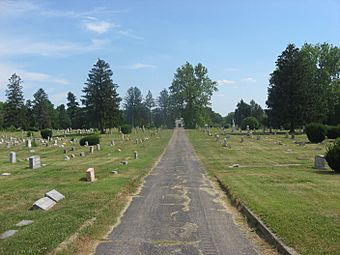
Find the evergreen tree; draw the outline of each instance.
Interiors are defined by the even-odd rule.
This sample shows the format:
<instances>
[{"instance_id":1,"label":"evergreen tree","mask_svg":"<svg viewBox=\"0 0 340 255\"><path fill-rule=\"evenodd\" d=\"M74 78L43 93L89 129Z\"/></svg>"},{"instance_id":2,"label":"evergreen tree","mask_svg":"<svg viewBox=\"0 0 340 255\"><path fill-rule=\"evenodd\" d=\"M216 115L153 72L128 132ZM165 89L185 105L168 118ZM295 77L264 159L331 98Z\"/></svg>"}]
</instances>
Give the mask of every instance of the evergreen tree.
<instances>
[{"instance_id":1,"label":"evergreen tree","mask_svg":"<svg viewBox=\"0 0 340 255\"><path fill-rule=\"evenodd\" d=\"M36 124L39 129L51 128L52 126L52 119L56 119L52 116L54 108L53 109L53 104L49 101L48 96L45 91L41 88L33 95L34 99L32 103L33 105L32 110L35 121Z\"/></svg>"},{"instance_id":2,"label":"evergreen tree","mask_svg":"<svg viewBox=\"0 0 340 255\"><path fill-rule=\"evenodd\" d=\"M172 111L171 104L171 100L168 92L167 89L163 89L160 93L159 97L157 99L157 107L154 111L154 120L156 127L161 127L161 126L169 128L173 128L175 119L173 116L174 115Z\"/></svg>"},{"instance_id":3,"label":"evergreen tree","mask_svg":"<svg viewBox=\"0 0 340 255\"><path fill-rule=\"evenodd\" d=\"M143 99L142 94L139 88L135 87L130 87L127 91L124 104L125 113L125 117L127 122L134 127L143 125L146 123L144 118L145 116L145 106L143 103Z\"/></svg>"},{"instance_id":4,"label":"evergreen tree","mask_svg":"<svg viewBox=\"0 0 340 255\"><path fill-rule=\"evenodd\" d=\"M27 100L25 106L25 110L26 122L27 128L36 128L36 124L35 119L33 112L33 102L31 100Z\"/></svg>"},{"instance_id":5,"label":"evergreen tree","mask_svg":"<svg viewBox=\"0 0 340 255\"><path fill-rule=\"evenodd\" d=\"M82 126L80 125L81 119L81 115L79 107L79 103L76 101L76 97L72 92L68 92L67 99L68 100L67 105L67 113L71 122L71 127L74 128L79 128Z\"/></svg>"},{"instance_id":6,"label":"evergreen tree","mask_svg":"<svg viewBox=\"0 0 340 255\"><path fill-rule=\"evenodd\" d=\"M105 128L109 127L113 127L117 124L119 113L119 107L120 99L116 90L118 88L117 84L114 84L111 78L113 74L108 63L107 64L104 60L98 59L96 63L90 71L88 75L87 81L83 90L84 95L83 96L82 102L85 106L86 115L89 122L91 126L99 128L103 133Z\"/></svg>"},{"instance_id":7,"label":"evergreen tree","mask_svg":"<svg viewBox=\"0 0 340 255\"><path fill-rule=\"evenodd\" d=\"M9 79L8 88L6 91L7 100L6 101L4 109L4 125L7 127L13 126L17 128L21 128L25 125L25 121L24 98L21 84L22 82L20 76L14 73Z\"/></svg>"},{"instance_id":8,"label":"evergreen tree","mask_svg":"<svg viewBox=\"0 0 340 255\"><path fill-rule=\"evenodd\" d=\"M241 126L241 124L243 120L244 119L251 116L251 106L243 101L243 99L241 99L241 101L237 104L234 115L235 124L239 126Z\"/></svg>"},{"instance_id":9,"label":"evergreen tree","mask_svg":"<svg viewBox=\"0 0 340 255\"><path fill-rule=\"evenodd\" d=\"M0 101L0 130L4 128L4 103Z\"/></svg>"},{"instance_id":10,"label":"evergreen tree","mask_svg":"<svg viewBox=\"0 0 340 255\"><path fill-rule=\"evenodd\" d=\"M145 98L144 104L146 109L147 120L147 124L150 128L153 124L152 111L155 106L155 101L150 90L149 90Z\"/></svg>"},{"instance_id":11,"label":"evergreen tree","mask_svg":"<svg viewBox=\"0 0 340 255\"><path fill-rule=\"evenodd\" d=\"M66 129L70 127L71 125L71 121L63 103L56 108L56 110L58 113L58 124L59 128L64 129Z\"/></svg>"}]
</instances>

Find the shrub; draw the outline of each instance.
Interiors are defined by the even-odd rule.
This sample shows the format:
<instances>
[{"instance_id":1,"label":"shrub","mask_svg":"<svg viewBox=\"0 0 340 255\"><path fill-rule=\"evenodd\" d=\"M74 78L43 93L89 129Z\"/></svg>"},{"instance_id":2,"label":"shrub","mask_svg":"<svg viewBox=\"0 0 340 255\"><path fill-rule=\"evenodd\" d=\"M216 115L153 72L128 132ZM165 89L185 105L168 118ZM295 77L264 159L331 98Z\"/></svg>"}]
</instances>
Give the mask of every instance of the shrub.
<instances>
[{"instance_id":1,"label":"shrub","mask_svg":"<svg viewBox=\"0 0 340 255\"><path fill-rule=\"evenodd\" d=\"M121 132L124 134L130 134L132 131L132 126L127 124L123 125L121 127Z\"/></svg>"},{"instance_id":2,"label":"shrub","mask_svg":"<svg viewBox=\"0 0 340 255\"><path fill-rule=\"evenodd\" d=\"M261 126L260 125L258 121L255 117L248 117L244 119L243 118L241 125L241 129L244 130L245 130L248 124L249 128L250 129L257 129Z\"/></svg>"},{"instance_id":3,"label":"shrub","mask_svg":"<svg viewBox=\"0 0 340 255\"><path fill-rule=\"evenodd\" d=\"M27 133L27 137L33 137L34 135L35 134L31 131L28 131Z\"/></svg>"},{"instance_id":4,"label":"shrub","mask_svg":"<svg viewBox=\"0 0 340 255\"><path fill-rule=\"evenodd\" d=\"M335 139L340 137L340 126L328 126L327 129L327 137L330 139Z\"/></svg>"},{"instance_id":5,"label":"shrub","mask_svg":"<svg viewBox=\"0 0 340 255\"><path fill-rule=\"evenodd\" d=\"M93 145L100 144L100 139L99 135L91 135L81 138L79 142L81 146L84 146L86 141L87 141L89 146Z\"/></svg>"},{"instance_id":6,"label":"shrub","mask_svg":"<svg viewBox=\"0 0 340 255\"><path fill-rule=\"evenodd\" d=\"M333 169L336 173L340 173L340 139L337 139L334 143L334 144L329 146L327 149L326 155L325 158L327 162L331 169Z\"/></svg>"},{"instance_id":7,"label":"shrub","mask_svg":"<svg viewBox=\"0 0 340 255\"><path fill-rule=\"evenodd\" d=\"M50 129L42 129L44 130L40 130L42 131L40 132L43 139L48 139L49 136L51 139L52 135L52 130Z\"/></svg>"},{"instance_id":8,"label":"shrub","mask_svg":"<svg viewBox=\"0 0 340 255\"><path fill-rule=\"evenodd\" d=\"M310 142L314 143L318 143L322 142L325 138L326 134L326 128L323 124L317 123L312 123L308 125L307 125L305 129L306 134Z\"/></svg>"}]
</instances>

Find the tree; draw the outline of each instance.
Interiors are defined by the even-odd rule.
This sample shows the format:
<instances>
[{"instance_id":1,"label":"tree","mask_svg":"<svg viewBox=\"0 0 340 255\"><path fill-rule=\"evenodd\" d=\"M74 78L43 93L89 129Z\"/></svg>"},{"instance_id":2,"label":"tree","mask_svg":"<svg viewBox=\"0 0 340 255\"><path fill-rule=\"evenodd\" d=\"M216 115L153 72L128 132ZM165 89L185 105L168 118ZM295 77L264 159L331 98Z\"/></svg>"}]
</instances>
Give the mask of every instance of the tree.
<instances>
[{"instance_id":1,"label":"tree","mask_svg":"<svg viewBox=\"0 0 340 255\"><path fill-rule=\"evenodd\" d=\"M155 106L155 100L153 98L152 94L150 90L148 90L148 92L145 98L144 104L147 112L147 123L149 127L151 127L153 123L152 112L152 111Z\"/></svg>"},{"instance_id":2,"label":"tree","mask_svg":"<svg viewBox=\"0 0 340 255\"><path fill-rule=\"evenodd\" d=\"M36 124L34 115L33 110L33 102L31 100L27 100L25 106L25 114L27 122L27 128L35 128L36 126Z\"/></svg>"},{"instance_id":3,"label":"tree","mask_svg":"<svg viewBox=\"0 0 340 255\"><path fill-rule=\"evenodd\" d=\"M0 101L0 131L4 126L4 103Z\"/></svg>"},{"instance_id":4,"label":"tree","mask_svg":"<svg viewBox=\"0 0 340 255\"><path fill-rule=\"evenodd\" d=\"M124 104L126 121L133 127L140 126L146 124L145 118L145 106L143 103L143 99L142 94L139 88L135 87L130 87L127 91Z\"/></svg>"},{"instance_id":5,"label":"tree","mask_svg":"<svg viewBox=\"0 0 340 255\"><path fill-rule=\"evenodd\" d=\"M81 120L81 116L79 107L79 103L76 101L76 97L72 92L68 92L67 97L68 102L67 103L67 113L71 122L71 127L74 128L81 128L81 123L80 125Z\"/></svg>"},{"instance_id":6,"label":"tree","mask_svg":"<svg viewBox=\"0 0 340 255\"><path fill-rule=\"evenodd\" d=\"M244 119L251 116L251 106L243 101L243 99L241 99L241 101L237 104L234 115L235 124L239 126L241 126L241 124L243 120Z\"/></svg>"},{"instance_id":7,"label":"tree","mask_svg":"<svg viewBox=\"0 0 340 255\"><path fill-rule=\"evenodd\" d=\"M42 129L51 128L52 126L52 120L54 117L54 112L53 104L49 101L48 96L45 91L41 88L33 95L34 99L32 103L32 108L33 116L37 125L37 126L40 130Z\"/></svg>"},{"instance_id":8,"label":"tree","mask_svg":"<svg viewBox=\"0 0 340 255\"><path fill-rule=\"evenodd\" d=\"M58 114L58 127L62 129L66 129L70 127L71 125L71 121L69 115L68 115L64 104L60 104L56 109L56 110Z\"/></svg>"},{"instance_id":9,"label":"tree","mask_svg":"<svg viewBox=\"0 0 340 255\"><path fill-rule=\"evenodd\" d=\"M173 112L171 106L171 99L167 89L163 89L160 93L158 98L157 99L157 107L154 111L154 122L156 127L161 127L161 126L169 128L173 128L175 118L173 116Z\"/></svg>"},{"instance_id":10,"label":"tree","mask_svg":"<svg viewBox=\"0 0 340 255\"><path fill-rule=\"evenodd\" d=\"M210 100L213 92L217 90L217 83L208 77L208 70L200 63L193 67L190 63L186 62L187 63L177 69L170 89L171 94L174 100L173 104L176 111L178 113L176 117L184 117L185 128L194 128L198 125L204 125L204 108L210 105Z\"/></svg>"},{"instance_id":11,"label":"tree","mask_svg":"<svg viewBox=\"0 0 340 255\"><path fill-rule=\"evenodd\" d=\"M250 103L249 102L251 113L250 111L250 116L255 118L258 120L256 121L262 122L262 121L264 117L264 112L260 105L258 104L253 100L251 100Z\"/></svg>"},{"instance_id":12,"label":"tree","mask_svg":"<svg viewBox=\"0 0 340 255\"><path fill-rule=\"evenodd\" d=\"M91 126L99 128L103 134L105 128L109 127L113 127L117 124L117 120L119 111L119 104L121 100L118 95L116 89L118 88L117 84L114 84L111 78L113 74L108 63L107 64L104 60L98 59L96 63L90 71L88 75L87 81L83 90L84 96L83 94L82 104L85 105L85 109L87 118Z\"/></svg>"},{"instance_id":13,"label":"tree","mask_svg":"<svg viewBox=\"0 0 340 255\"><path fill-rule=\"evenodd\" d=\"M277 127L288 125L292 133L294 129L306 123L307 119L311 120L317 116L317 112L314 111L313 102L318 99L318 88L316 83L314 69L310 57L305 52L301 52L294 44L289 44L276 61L276 68L272 74L271 74L268 91L268 98L266 102L268 109L267 113L270 123Z\"/></svg>"},{"instance_id":14,"label":"tree","mask_svg":"<svg viewBox=\"0 0 340 255\"><path fill-rule=\"evenodd\" d=\"M235 118L235 112L231 112L229 113L228 113L226 117L224 119L224 124L228 126L232 126L233 122L233 121Z\"/></svg>"},{"instance_id":15,"label":"tree","mask_svg":"<svg viewBox=\"0 0 340 255\"><path fill-rule=\"evenodd\" d=\"M25 121L24 98L21 84L22 82L21 77L14 73L9 79L8 88L6 92L7 99L4 108L4 125L7 127L13 126L17 128L21 128L25 125Z\"/></svg>"}]
</instances>

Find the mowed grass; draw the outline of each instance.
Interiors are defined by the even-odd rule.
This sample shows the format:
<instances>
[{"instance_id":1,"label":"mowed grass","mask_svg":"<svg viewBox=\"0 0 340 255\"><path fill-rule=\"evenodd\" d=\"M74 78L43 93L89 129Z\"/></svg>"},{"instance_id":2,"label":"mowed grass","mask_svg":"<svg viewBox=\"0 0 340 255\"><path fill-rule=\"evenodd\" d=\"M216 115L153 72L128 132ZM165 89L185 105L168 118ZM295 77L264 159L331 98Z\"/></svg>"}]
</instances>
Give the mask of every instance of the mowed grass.
<instances>
[{"instance_id":1,"label":"mowed grass","mask_svg":"<svg viewBox=\"0 0 340 255\"><path fill-rule=\"evenodd\" d=\"M12 147L7 150L4 144L0 145L0 173L9 172L11 176L0 176L0 233L12 229L19 229L18 233L11 237L0 241L0 254L50 254L54 253L67 254L85 254L92 250L96 240L103 238L117 219L127 202L128 195L133 193L141 183L141 178L148 173L167 145L172 134L172 130L162 130L157 134L147 131L130 135L131 141L122 141L120 135L116 132L112 135L101 135L101 150L90 154L88 148L79 146L79 137L76 143L61 141L66 148L74 147L75 151L67 154L75 153L76 157L64 162L64 149L60 147L39 145L31 148L32 152L23 145ZM30 210L33 202L41 198L48 190L56 189L67 197L48 211L36 210ZM34 170L28 169L28 162L24 159L33 155L40 155L42 164L47 166ZM89 167L94 167L97 181L93 183L84 182L85 172ZM61 250L56 248L76 232L78 236ZM33 224L23 227L15 227L14 225L23 219L34 220ZM16 151L18 163L14 164L9 163L9 151ZM150 138L142 144L135 144L135 138ZM140 159L134 161L133 157L133 151L138 151ZM7 135L21 137L21 133L10 133ZM117 168L120 174L114 175L110 172ZM120 165L121 160L128 160L128 165ZM86 157L78 157L81 151L86 152ZM116 146L109 146L113 137Z\"/></svg>"},{"instance_id":2,"label":"mowed grass","mask_svg":"<svg viewBox=\"0 0 340 255\"><path fill-rule=\"evenodd\" d=\"M271 230L283 239L285 243L293 247L302 254L314 255L329 254L340 254L340 174L335 174L328 167L324 170L317 170L313 168L315 155L324 154L326 145L329 141L324 144L310 144L302 145L294 144L292 139L288 139L283 135L261 135L261 140L244 136L244 143L240 142L241 137L233 134L228 141L232 148L223 148L222 143L224 135L220 136L220 142L216 142L213 136L209 136L197 130L186 131L193 145L209 174L218 176L231 190L234 196L238 197L269 226ZM306 135L297 135L296 141L307 142ZM234 164L240 164L240 168L229 168Z\"/></svg>"}]
</instances>

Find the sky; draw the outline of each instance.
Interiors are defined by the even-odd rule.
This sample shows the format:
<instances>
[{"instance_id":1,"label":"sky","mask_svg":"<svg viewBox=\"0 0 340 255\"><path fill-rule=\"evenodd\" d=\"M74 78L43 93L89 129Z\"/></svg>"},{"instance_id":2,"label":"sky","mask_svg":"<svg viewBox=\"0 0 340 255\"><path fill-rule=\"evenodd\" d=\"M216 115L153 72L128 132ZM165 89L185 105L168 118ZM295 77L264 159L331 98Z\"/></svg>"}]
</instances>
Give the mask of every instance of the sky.
<instances>
[{"instance_id":1,"label":"sky","mask_svg":"<svg viewBox=\"0 0 340 255\"><path fill-rule=\"evenodd\" d=\"M156 99L161 90L170 86L177 68L183 65L187 61L194 65L201 63L207 68L209 77L218 83L218 91L214 93L211 102L213 110L224 116L235 109L237 103L242 99L248 102L252 99L265 108L269 75L275 68L275 61L290 42L300 48L305 42L314 44L326 42L340 47L340 0L233 0L213 0L209 1L199 0L106 0L40 0L35 1L23 0L0 0L0 101L5 101L8 79L15 71L22 79L25 99L32 99L35 92L40 88L44 89L55 106L67 102L66 98L69 91L73 92L79 101L89 71L99 58L105 60L110 66L113 72L113 81L119 85L118 92L123 99L129 86L137 86L145 96L149 89Z\"/></svg>"}]
</instances>

